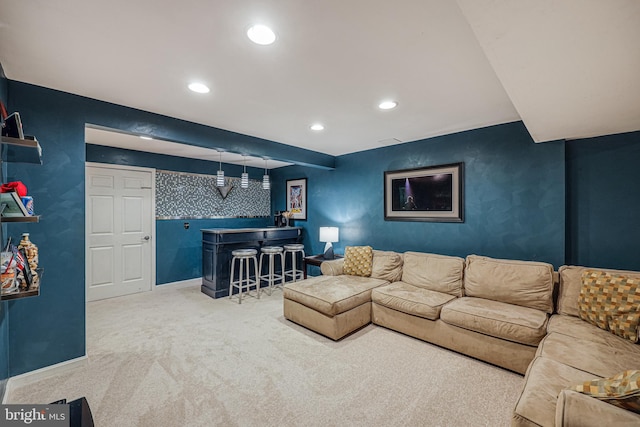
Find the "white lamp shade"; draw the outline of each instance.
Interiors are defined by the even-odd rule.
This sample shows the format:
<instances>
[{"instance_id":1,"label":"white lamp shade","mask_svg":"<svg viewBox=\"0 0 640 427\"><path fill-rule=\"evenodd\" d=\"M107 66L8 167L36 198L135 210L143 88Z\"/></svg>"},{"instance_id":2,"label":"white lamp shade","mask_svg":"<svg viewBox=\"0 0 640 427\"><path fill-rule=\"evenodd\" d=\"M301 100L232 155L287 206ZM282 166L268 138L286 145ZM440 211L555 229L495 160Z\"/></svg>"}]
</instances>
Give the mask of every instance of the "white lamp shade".
<instances>
[{"instance_id":1,"label":"white lamp shade","mask_svg":"<svg viewBox=\"0 0 640 427\"><path fill-rule=\"evenodd\" d=\"M320 233L319 241L322 242L338 242L339 240L339 231L338 227L320 227L320 230L319 235Z\"/></svg>"}]
</instances>

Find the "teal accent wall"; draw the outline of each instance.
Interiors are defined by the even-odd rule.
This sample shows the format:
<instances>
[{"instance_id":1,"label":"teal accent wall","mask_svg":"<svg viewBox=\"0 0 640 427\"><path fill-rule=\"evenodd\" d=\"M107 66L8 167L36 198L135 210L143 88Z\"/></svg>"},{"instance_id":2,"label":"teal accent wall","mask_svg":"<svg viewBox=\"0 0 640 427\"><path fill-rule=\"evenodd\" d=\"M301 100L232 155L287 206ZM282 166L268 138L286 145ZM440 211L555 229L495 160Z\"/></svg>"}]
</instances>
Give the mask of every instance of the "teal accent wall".
<instances>
[{"instance_id":1,"label":"teal accent wall","mask_svg":"<svg viewBox=\"0 0 640 427\"><path fill-rule=\"evenodd\" d=\"M640 251L637 246L640 241L639 215L640 211L640 174L638 170L640 163L640 131L593 138L577 140L567 142L567 189L568 222L567 233L567 263L595 267L602 267L631 270L640 270Z\"/></svg>"},{"instance_id":2,"label":"teal accent wall","mask_svg":"<svg viewBox=\"0 0 640 427\"><path fill-rule=\"evenodd\" d=\"M225 228L264 227L271 224L271 218L226 218L222 219L192 219L156 220L156 281L158 285L196 278L202 276L202 258L201 229L210 228ZM218 169L220 163L193 159L134 151L94 145L86 145L86 161L92 162L144 167L193 173L214 174ZM227 176L240 176L243 170L242 166L223 163L223 169ZM251 168L247 167L250 179L262 180L263 169ZM185 230L184 223L189 223L189 228Z\"/></svg>"},{"instance_id":3,"label":"teal accent wall","mask_svg":"<svg viewBox=\"0 0 640 427\"><path fill-rule=\"evenodd\" d=\"M307 229L305 244L308 252L321 253L324 246L317 238L319 226L329 225L340 227L340 241L333 245L338 253L347 245L370 245L377 249L400 251L420 251L459 256L476 254L502 258L546 261L557 267L563 264L565 248L565 178L563 142L535 144L521 121L336 157L335 171L324 171L296 166L276 169L273 173L274 182L272 207L277 210L285 208L285 183L287 179L308 178L308 220L295 223ZM387 171L464 162L465 178L465 223L408 222L385 221L383 209L383 173Z\"/></svg>"}]
</instances>

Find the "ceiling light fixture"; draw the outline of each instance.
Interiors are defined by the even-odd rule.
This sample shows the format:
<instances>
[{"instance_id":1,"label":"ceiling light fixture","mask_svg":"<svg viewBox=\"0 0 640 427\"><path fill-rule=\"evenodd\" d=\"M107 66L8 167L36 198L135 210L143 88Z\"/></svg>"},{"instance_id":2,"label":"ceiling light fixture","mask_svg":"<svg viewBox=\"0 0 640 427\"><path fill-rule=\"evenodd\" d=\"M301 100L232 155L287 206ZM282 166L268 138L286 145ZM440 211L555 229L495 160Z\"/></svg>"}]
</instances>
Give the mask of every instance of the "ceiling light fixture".
<instances>
[{"instance_id":1,"label":"ceiling light fixture","mask_svg":"<svg viewBox=\"0 0 640 427\"><path fill-rule=\"evenodd\" d=\"M263 176L262 188L265 190L270 190L271 187L270 182L270 178L268 174L267 163L267 159L263 159L265 160L265 173Z\"/></svg>"},{"instance_id":2,"label":"ceiling light fixture","mask_svg":"<svg viewBox=\"0 0 640 427\"><path fill-rule=\"evenodd\" d=\"M311 124L310 129L316 131L320 131L324 130L324 126L323 125L319 123L316 123L312 125Z\"/></svg>"},{"instance_id":3,"label":"ceiling light fixture","mask_svg":"<svg viewBox=\"0 0 640 427\"><path fill-rule=\"evenodd\" d=\"M202 94L209 93L210 91L209 87L208 87L202 83L195 82L188 84L188 87L191 91Z\"/></svg>"},{"instance_id":4,"label":"ceiling light fixture","mask_svg":"<svg viewBox=\"0 0 640 427\"><path fill-rule=\"evenodd\" d=\"M145 140L151 140L154 138L147 136L142 135L138 137Z\"/></svg>"},{"instance_id":5,"label":"ceiling light fixture","mask_svg":"<svg viewBox=\"0 0 640 427\"><path fill-rule=\"evenodd\" d=\"M241 188L245 189L249 187L249 176L247 172L246 171L246 156L242 156L244 157L244 167L243 172L241 175Z\"/></svg>"},{"instance_id":6,"label":"ceiling light fixture","mask_svg":"<svg viewBox=\"0 0 640 427\"><path fill-rule=\"evenodd\" d=\"M378 107L383 110L387 110L395 108L398 104L397 102L388 100L389 101L384 101L379 104Z\"/></svg>"},{"instance_id":7,"label":"ceiling light fixture","mask_svg":"<svg viewBox=\"0 0 640 427\"><path fill-rule=\"evenodd\" d=\"M267 26L258 24L251 27L247 30L247 35L250 40L257 44L262 45L270 45L275 41L276 37L275 33Z\"/></svg>"},{"instance_id":8,"label":"ceiling light fixture","mask_svg":"<svg viewBox=\"0 0 640 427\"><path fill-rule=\"evenodd\" d=\"M219 151L220 160L219 165L219 170L217 171L216 180L216 186L219 187L224 187L225 183L225 177L224 172L222 169L221 163L222 157L222 151Z\"/></svg>"}]
</instances>

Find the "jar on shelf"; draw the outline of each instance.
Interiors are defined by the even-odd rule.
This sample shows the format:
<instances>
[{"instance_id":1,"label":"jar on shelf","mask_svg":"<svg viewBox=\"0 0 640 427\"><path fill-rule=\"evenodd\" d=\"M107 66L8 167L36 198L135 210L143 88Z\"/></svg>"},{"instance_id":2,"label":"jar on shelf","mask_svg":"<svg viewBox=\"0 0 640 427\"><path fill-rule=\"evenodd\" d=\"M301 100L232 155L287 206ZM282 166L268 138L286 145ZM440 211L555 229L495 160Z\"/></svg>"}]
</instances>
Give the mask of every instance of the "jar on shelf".
<instances>
[{"instance_id":1,"label":"jar on shelf","mask_svg":"<svg viewBox=\"0 0 640 427\"><path fill-rule=\"evenodd\" d=\"M29 233L23 233L22 238L18 246L18 249L24 249L27 259L26 261L29 265L32 275L37 275L36 270L38 267L38 248L34 243L30 241Z\"/></svg>"}]
</instances>

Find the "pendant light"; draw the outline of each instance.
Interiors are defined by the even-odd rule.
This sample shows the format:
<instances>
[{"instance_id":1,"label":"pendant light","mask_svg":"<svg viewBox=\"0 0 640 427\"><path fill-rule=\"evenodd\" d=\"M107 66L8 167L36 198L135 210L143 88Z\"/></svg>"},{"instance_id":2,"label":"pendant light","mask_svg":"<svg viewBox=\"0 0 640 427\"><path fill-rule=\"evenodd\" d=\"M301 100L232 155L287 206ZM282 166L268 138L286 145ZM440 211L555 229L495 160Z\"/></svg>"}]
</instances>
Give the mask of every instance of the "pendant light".
<instances>
[{"instance_id":1,"label":"pendant light","mask_svg":"<svg viewBox=\"0 0 640 427\"><path fill-rule=\"evenodd\" d=\"M249 187L249 176L247 172L246 171L246 156L242 156L244 157L244 167L243 172L241 175L241 188L245 189Z\"/></svg>"},{"instance_id":2,"label":"pendant light","mask_svg":"<svg viewBox=\"0 0 640 427\"><path fill-rule=\"evenodd\" d=\"M219 169L217 172L216 185L218 187L224 187L225 183L225 179L224 172L222 169L221 163L222 157L222 151L219 151L220 158Z\"/></svg>"},{"instance_id":3,"label":"pendant light","mask_svg":"<svg viewBox=\"0 0 640 427\"><path fill-rule=\"evenodd\" d=\"M265 173L263 176L262 188L266 190L270 190L270 178L268 174L267 165L267 159L265 159Z\"/></svg>"}]
</instances>

